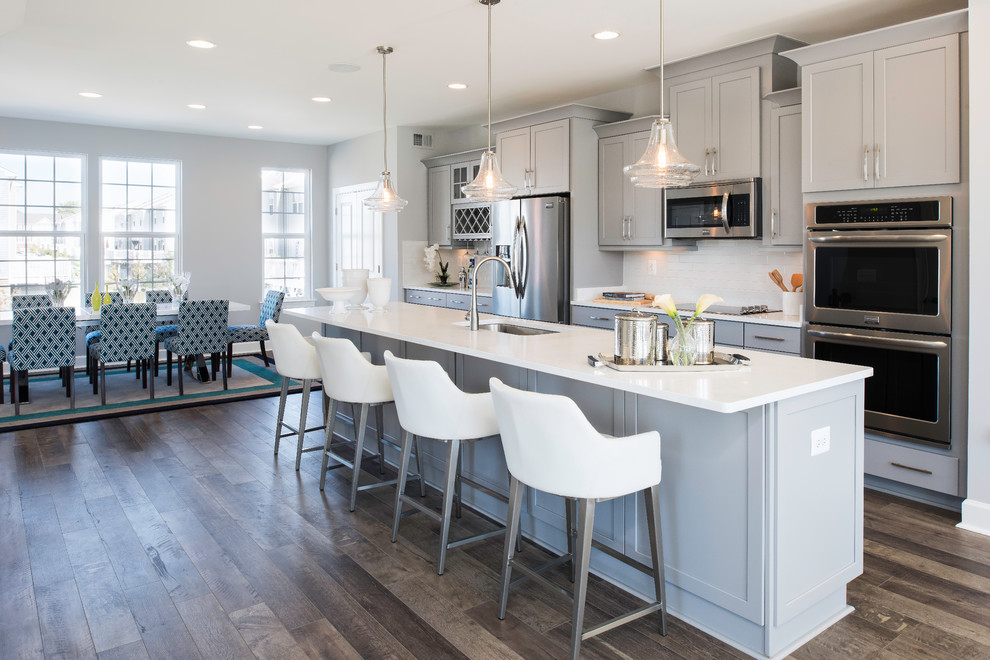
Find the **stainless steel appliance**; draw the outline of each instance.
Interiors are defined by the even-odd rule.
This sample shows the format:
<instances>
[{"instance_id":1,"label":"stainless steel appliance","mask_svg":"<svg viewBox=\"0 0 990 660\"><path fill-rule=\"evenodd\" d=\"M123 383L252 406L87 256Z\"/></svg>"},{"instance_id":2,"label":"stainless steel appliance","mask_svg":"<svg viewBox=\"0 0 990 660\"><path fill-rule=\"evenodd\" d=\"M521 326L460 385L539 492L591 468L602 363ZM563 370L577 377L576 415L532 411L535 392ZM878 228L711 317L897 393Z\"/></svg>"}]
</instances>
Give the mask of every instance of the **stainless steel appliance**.
<instances>
[{"instance_id":1,"label":"stainless steel appliance","mask_svg":"<svg viewBox=\"0 0 990 660\"><path fill-rule=\"evenodd\" d=\"M865 426L870 432L905 440L943 446L950 445L951 341L952 198L951 197L811 204L807 206L808 245L805 254L807 328L805 350L808 357L873 367L874 373L865 383Z\"/></svg>"},{"instance_id":2,"label":"stainless steel appliance","mask_svg":"<svg viewBox=\"0 0 990 660\"><path fill-rule=\"evenodd\" d=\"M570 268L569 255L570 238L569 201L567 197L552 196L516 199L495 203L493 211L492 238L495 254L509 263L516 282L512 287L507 276L497 275L493 283L493 312L499 315L563 323L570 323Z\"/></svg>"},{"instance_id":3,"label":"stainless steel appliance","mask_svg":"<svg viewBox=\"0 0 990 660\"><path fill-rule=\"evenodd\" d=\"M762 183L760 177L747 180L731 181L679 188L665 189L665 236L673 238L753 238L761 236L761 199Z\"/></svg>"},{"instance_id":4,"label":"stainless steel appliance","mask_svg":"<svg viewBox=\"0 0 990 660\"><path fill-rule=\"evenodd\" d=\"M951 197L910 200L893 200L844 204L810 204L807 211L808 243L805 259L807 318L811 322L946 334L951 331Z\"/></svg>"}]
</instances>

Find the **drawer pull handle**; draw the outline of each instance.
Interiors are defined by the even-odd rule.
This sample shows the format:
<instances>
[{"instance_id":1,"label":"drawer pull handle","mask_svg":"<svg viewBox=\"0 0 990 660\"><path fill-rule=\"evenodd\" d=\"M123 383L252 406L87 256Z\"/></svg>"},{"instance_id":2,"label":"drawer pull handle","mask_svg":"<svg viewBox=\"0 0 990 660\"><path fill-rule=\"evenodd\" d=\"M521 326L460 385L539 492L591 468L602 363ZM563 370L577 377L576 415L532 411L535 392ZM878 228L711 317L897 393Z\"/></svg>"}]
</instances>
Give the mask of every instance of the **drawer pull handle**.
<instances>
[{"instance_id":1,"label":"drawer pull handle","mask_svg":"<svg viewBox=\"0 0 990 660\"><path fill-rule=\"evenodd\" d=\"M933 475L933 472L930 470L919 468L914 467L895 462L889 462L892 466L905 469L924 474Z\"/></svg>"},{"instance_id":2,"label":"drawer pull handle","mask_svg":"<svg viewBox=\"0 0 990 660\"><path fill-rule=\"evenodd\" d=\"M609 317L590 316L589 318L592 320L603 321L611 321L614 319Z\"/></svg>"},{"instance_id":3,"label":"drawer pull handle","mask_svg":"<svg viewBox=\"0 0 990 660\"><path fill-rule=\"evenodd\" d=\"M772 341L785 341L785 338L780 337L763 336L757 335L753 337L756 339Z\"/></svg>"}]
</instances>

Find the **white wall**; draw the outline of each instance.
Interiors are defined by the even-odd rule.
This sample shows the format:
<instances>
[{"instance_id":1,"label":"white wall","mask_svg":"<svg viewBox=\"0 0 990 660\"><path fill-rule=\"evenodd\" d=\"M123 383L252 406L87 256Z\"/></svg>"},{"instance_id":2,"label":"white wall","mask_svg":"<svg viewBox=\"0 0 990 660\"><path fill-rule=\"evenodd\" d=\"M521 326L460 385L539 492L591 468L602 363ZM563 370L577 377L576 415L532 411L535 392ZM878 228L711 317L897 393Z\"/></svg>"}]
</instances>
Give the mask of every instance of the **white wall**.
<instances>
[{"instance_id":1,"label":"white wall","mask_svg":"<svg viewBox=\"0 0 990 660\"><path fill-rule=\"evenodd\" d=\"M990 398L990 354L985 350L972 350L969 355L968 486L967 497L962 506L962 527L990 535L990 411L986 405ZM977 187L990 180L990 154L986 148L990 143L990 129L984 119L990 115L990 90L986 83L990 68L990 0L969 0L969 70L970 116L976 120L970 122L970 154L970 181ZM990 328L990 298L981 284L990 280L990 261L983 250L990 244L990 222L974 213L970 225L970 298L969 303L970 335L975 340Z\"/></svg>"},{"instance_id":2,"label":"white wall","mask_svg":"<svg viewBox=\"0 0 990 660\"><path fill-rule=\"evenodd\" d=\"M99 228L99 158L105 156L144 159L165 159L181 161L181 221L182 225L181 268L192 273L191 293L195 298L222 297L252 305L253 311L230 315L233 323L257 322L262 289L261 188L260 171L263 167L309 169L312 173L313 264L326 263L327 254L328 205L326 147L319 146L93 126L79 124L0 118L0 148L18 150L85 154L88 168L86 255L85 290L92 290L97 279L101 280ZM325 286L324 271L314 267L314 286Z\"/></svg>"}]
</instances>

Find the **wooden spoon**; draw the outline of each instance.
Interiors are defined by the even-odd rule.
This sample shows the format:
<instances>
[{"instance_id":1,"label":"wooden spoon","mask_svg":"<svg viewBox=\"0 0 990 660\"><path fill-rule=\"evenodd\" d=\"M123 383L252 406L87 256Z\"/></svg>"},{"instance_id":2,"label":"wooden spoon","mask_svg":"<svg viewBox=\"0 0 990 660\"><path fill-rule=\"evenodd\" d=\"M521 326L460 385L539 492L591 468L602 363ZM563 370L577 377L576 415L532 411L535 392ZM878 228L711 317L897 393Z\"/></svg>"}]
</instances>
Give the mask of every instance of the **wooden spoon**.
<instances>
[{"instance_id":1,"label":"wooden spoon","mask_svg":"<svg viewBox=\"0 0 990 660\"><path fill-rule=\"evenodd\" d=\"M782 276L776 268L768 274L771 279L782 291L787 292L788 290L784 284Z\"/></svg>"},{"instance_id":2,"label":"wooden spoon","mask_svg":"<svg viewBox=\"0 0 990 660\"><path fill-rule=\"evenodd\" d=\"M803 284L803 274L799 273L794 273L791 277L790 281L792 286L792 291L796 292Z\"/></svg>"}]
</instances>

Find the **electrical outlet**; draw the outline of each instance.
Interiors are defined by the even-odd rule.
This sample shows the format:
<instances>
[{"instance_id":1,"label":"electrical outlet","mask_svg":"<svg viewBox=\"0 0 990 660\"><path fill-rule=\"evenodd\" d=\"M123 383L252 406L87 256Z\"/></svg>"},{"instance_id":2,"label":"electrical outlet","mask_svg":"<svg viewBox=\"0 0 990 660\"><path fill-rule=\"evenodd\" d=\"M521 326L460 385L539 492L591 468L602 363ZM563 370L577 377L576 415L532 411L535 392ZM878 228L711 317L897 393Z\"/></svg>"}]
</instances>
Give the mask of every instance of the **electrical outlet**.
<instances>
[{"instance_id":1,"label":"electrical outlet","mask_svg":"<svg viewBox=\"0 0 990 660\"><path fill-rule=\"evenodd\" d=\"M830 427L826 426L812 431L811 438L811 456L818 455L829 451L830 447Z\"/></svg>"},{"instance_id":2,"label":"electrical outlet","mask_svg":"<svg viewBox=\"0 0 990 660\"><path fill-rule=\"evenodd\" d=\"M657 275L657 265L656 260L647 260L647 275Z\"/></svg>"}]
</instances>

